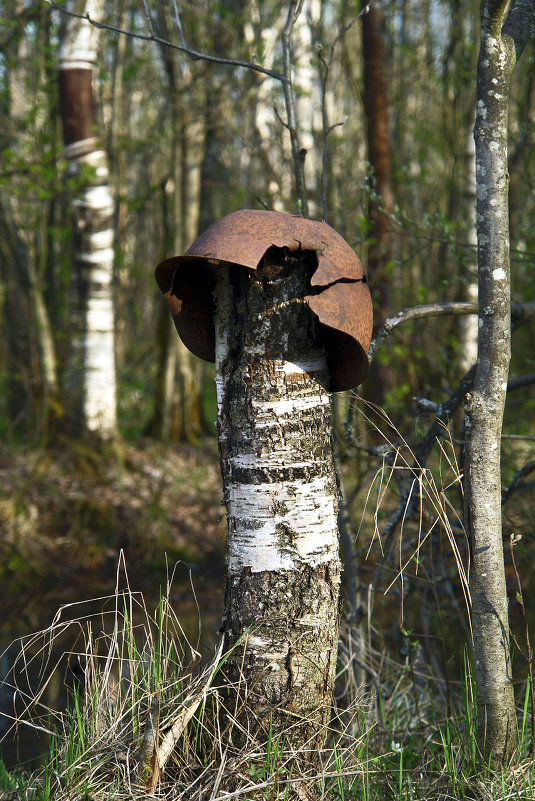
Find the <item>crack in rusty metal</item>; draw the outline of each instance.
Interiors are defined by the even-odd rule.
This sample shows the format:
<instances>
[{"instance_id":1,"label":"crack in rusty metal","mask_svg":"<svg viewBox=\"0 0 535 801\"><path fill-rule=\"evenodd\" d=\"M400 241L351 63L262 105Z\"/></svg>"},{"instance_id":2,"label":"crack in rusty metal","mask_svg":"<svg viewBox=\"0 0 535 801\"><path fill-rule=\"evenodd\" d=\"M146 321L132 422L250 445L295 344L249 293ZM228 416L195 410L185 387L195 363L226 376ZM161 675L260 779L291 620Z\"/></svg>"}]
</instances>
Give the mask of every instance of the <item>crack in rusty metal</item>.
<instances>
[{"instance_id":1,"label":"crack in rusty metal","mask_svg":"<svg viewBox=\"0 0 535 801\"><path fill-rule=\"evenodd\" d=\"M317 293L306 295L304 299L317 317L324 330L331 391L342 391L355 387L365 379L368 371L367 355L372 333L372 302L362 264L350 246L328 224L278 212L259 210L241 210L226 216L209 227L192 245L184 255L167 259L158 265L155 275L158 285L168 301L178 334L186 346L196 355L208 361L215 361L214 305L213 294L216 268L222 263L236 264L255 271L269 247L316 251L318 266L311 279L311 287L318 289Z\"/></svg>"}]
</instances>

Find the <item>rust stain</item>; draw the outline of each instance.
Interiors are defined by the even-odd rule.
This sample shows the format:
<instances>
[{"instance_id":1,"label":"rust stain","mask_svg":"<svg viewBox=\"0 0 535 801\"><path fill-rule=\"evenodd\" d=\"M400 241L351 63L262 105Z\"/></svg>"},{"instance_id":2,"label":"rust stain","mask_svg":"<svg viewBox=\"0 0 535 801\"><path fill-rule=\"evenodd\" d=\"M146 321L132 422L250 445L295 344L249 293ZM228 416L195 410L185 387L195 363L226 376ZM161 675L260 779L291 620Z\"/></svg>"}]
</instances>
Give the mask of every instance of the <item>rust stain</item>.
<instances>
[{"instance_id":1,"label":"rust stain","mask_svg":"<svg viewBox=\"0 0 535 801\"><path fill-rule=\"evenodd\" d=\"M165 260L156 268L156 279L169 304L176 328L184 344L196 355L208 361L215 361L215 345L213 292L215 271L221 262L236 264L255 270L266 251L272 246L294 250L311 250L317 253L318 266L311 279L311 287L318 287L318 294L306 295L305 300L318 318L324 330L332 391L342 391L356 386L364 380L368 371L367 355L371 339L372 325L372 309L371 298L361 262L348 244L328 224L278 212L255 210L241 210L226 216L209 227L193 244L184 255Z\"/></svg>"},{"instance_id":2,"label":"rust stain","mask_svg":"<svg viewBox=\"0 0 535 801\"><path fill-rule=\"evenodd\" d=\"M92 88L92 71L88 69L73 69L59 70L60 101L62 112L63 136L65 146L81 141L94 143L85 152L90 152L96 149L94 142L95 130L95 112Z\"/></svg>"}]
</instances>

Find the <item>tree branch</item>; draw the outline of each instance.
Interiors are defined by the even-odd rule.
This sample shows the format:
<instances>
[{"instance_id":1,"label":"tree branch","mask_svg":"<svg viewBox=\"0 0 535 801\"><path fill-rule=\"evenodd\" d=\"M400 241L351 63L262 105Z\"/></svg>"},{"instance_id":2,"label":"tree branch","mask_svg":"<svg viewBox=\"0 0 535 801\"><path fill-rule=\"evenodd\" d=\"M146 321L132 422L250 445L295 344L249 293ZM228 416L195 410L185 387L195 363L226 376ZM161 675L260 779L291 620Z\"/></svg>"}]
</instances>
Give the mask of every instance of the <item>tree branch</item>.
<instances>
[{"instance_id":1,"label":"tree branch","mask_svg":"<svg viewBox=\"0 0 535 801\"><path fill-rule=\"evenodd\" d=\"M508 0L488 0L483 5L481 11L481 18L489 21L485 23L493 32L498 39L499 36L503 18Z\"/></svg>"},{"instance_id":2,"label":"tree branch","mask_svg":"<svg viewBox=\"0 0 535 801\"><path fill-rule=\"evenodd\" d=\"M253 62L210 55L170 41L154 34L145 34L134 32L106 23L97 21L88 15L75 12L62 7L52 0L46 0L52 9L59 11L64 14L86 20L97 28L111 31L132 38L156 43L179 51L184 53L193 60L199 60L229 66L233 66L251 70L272 78L285 85L287 80L284 74L271 70Z\"/></svg>"},{"instance_id":3,"label":"tree branch","mask_svg":"<svg viewBox=\"0 0 535 801\"><path fill-rule=\"evenodd\" d=\"M526 476L535 471L535 460L530 460L516 472L510 484L502 490L502 506L507 502L510 496L518 487L522 479Z\"/></svg>"},{"instance_id":4,"label":"tree branch","mask_svg":"<svg viewBox=\"0 0 535 801\"><path fill-rule=\"evenodd\" d=\"M401 309L396 316L386 320L374 339L371 343L368 355L369 363L373 361L379 346L392 332L401 323L432 317L447 315L478 314L478 303L460 301L429 304ZM524 304L511 304L511 317L517 322L525 322L535 317L535 300Z\"/></svg>"},{"instance_id":5,"label":"tree branch","mask_svg":"<svg viewBox=\"0 0 535 801\"><path fill-rule=\"evenodd\" d=\"M535 3L531 0L516 0L510 10L502 29L502 36L508 36L512 38L516 55L516 60L519 59L529 39L535 32Z\"/></svg>"},{"instance_id":6,"label":"tree branch","mask_svg":"<svg viewBox=\"0 0 535 801\"><path fill-rule=\"evenodd\" d=\"M531 385L535 383L535 373L530 373L515 378L509 379L507 387L508 392Z\"/></svg>"},{"instance_id":7,"label":"tree branch","mask_svg":"<svg viewBox=\"0 0 535 801\"><path fill-rule=\"evenodd\" d=\"M478 309L477 303L465 302L447 302L443 303L427 304L414 307L410 307L400 310L396 316L386 320L375 338L371 343L368 356L370 363L372 362L378 347L384 339L386 339L395 328L402 323L407 321L431 317L435 316L477 313Z\"/></svg>"},{"instance_id":8,"label":"tree branch","mask_svg":"<svg viewBox=\"0 0 535 801\"><path fill-rule=\"evenodd\" d=\"M173 10L174 10L175 20L181 39L182 44L185 48L187 46L182 26L179 12L178 7L176 0L172 0Z\"/></svg>"}]
</instances>

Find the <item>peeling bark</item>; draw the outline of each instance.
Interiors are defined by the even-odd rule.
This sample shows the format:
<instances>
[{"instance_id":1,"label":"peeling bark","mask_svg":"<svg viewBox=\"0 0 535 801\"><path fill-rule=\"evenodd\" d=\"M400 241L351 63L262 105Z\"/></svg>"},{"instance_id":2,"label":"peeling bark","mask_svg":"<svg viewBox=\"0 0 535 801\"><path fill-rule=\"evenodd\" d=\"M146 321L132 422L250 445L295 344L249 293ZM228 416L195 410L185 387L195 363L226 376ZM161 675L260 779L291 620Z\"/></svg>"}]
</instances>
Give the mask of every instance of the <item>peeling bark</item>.
<instances>
[{"instance_id":1,"label":"peeling bark","mask_svg":"<svg viewBox=\"0 0 535 801\"><path fill-rule=\"evenodd\" d=\"M90 178L80 188L72 202L73 226L73 260L71 290L71 315L72 341L66 382L69 426L72 433L91 432L103 437L113 436L116 432L115 326L112 281L113 275L114 205L109 186L109 177L106 153L98 146L95 134L95 116L92 87L92 72L96 57L96 28L86 20L70 17L67 22L65 37L61 47L59 69L65 156L69 160L68 175L79 177L86 169ZM101 4L99 0L75 1L71 3L73 10L98 19Z\"/></svg>"},{"instance_id":2,"label":"peeling bark","mask_svg":"<svg viewBox=\"0 0 535 801\"><path fill-rule=\"evenodd\" d=\"M296 761L303 767L314 763L325 740L330 711L338 640L340 566L337 523L337 488L333 462L327 364L319 322L302 299L310 291L310 277L317 265L314 253L271 248L255 273L232 265L218 272L216 328L216 370L220 453L228 527L228 575L223 626L227 648L237 645L226 665L228 684L225 700L230 715L235 713L242 730L260 743L278 738L281 750L302 750ZM235 727L232 738L242 738Z\"/></svg>"},{"instance_id":3,"label":"peeling bark","mask_svg":"<svg viewBox=\"0 0 535 801\"><path fill-rule=\"evenodd\" d=\"M517 757L517 728L510 658L508 614L502 539L501 500L500 443L510 357L510 270L509 249L507 135L509 90L513 69L533 26L534 4L525 0L515 2L502 29L502 23L506 2L488 1L483 5L481 15L481 43L478 67L475 129L479 300L479 333L477 369L472 393L466 396L465 497L465 520L471 543L470 583L475 675L477 690L478 729L479 744L485 759L505 766Z\"/></svg>"}]
</instances>

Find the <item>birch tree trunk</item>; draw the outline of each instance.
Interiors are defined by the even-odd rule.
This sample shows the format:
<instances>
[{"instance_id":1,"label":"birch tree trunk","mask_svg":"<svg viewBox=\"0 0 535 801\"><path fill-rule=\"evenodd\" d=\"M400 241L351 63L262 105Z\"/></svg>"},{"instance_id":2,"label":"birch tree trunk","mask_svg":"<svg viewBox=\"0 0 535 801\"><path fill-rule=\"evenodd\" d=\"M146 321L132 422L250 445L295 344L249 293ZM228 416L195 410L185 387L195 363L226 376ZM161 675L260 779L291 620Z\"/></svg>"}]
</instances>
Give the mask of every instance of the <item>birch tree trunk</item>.
<instances>
[{"instance_id":1,"label":"birch tree trunk","mask_svg":"<svg viewBox=\"0 0 535 801\"><path fill-rule=\"evenodd\" d=\"M113 266L113 227L114 205L109 186L109 177L106 153L99 147L95 134L96 124L92 86L92 73L96 58L97 29L85 19L69 17L60 51L59 68L65 155L69 162L67 174L78 178L79 188L72 202L73 224L73 260L71 290L71 316L72 342L66 382L68 419L71 433L91 432L106 438L116 433L116 390L114 305L112 288ZM69 4L70 9L93 19L100 18L101 0L73 0ZM81 177L88 174L87 182Z\"/></svg>"},{"instance_id":2,"label":"birch tree trunk","mask_svg":"<svg viewBox=\"0 0 535 801\"><path fill-rule=\"evenodd\" d=\"M312 219L321 219L322 211L320 182L321 172L321 132L322 118L321 99L322 95L314 53L316 45L313 32L318 28L322 12L320 0L310 0L297 18L293 28L293 64L296 117L300 131L299 142L304 161L303 165L305 178L304 185L307 194L308 214Z\"/></svg>"},{"instance_id":3,"label":"birch tree trunk","mask_svg":"<svg viewBox=\"0 0 535 801\"><path fill-rule=\"evenodd\" d=\"M477 234L475 220L476 183L475 145L473 136L471 131L467 137L465 156L466 171L465 178L465 209L466 219L470 224L467 236L467 243L474 247L474 252L477 252ZM473 366L477 358L478 336L478 321L476 315L462 315L460 322L460 338L459 359L461 368L465 373ZM476 303L478 295L478 286L476 277L470 273L464 292L464 300Z\"/></svg>"},{"instance_id":4,"label":"birch tree trunk","mask_svg":"<svg viewBox=\"0 0 535 801\"><path fill-rule=\"evenodd\" d=\"M510 357L510 265L509 252L507 140L509 88L513 69L532 29L534 13L534 0L515 0L502 28L506 0L487 0L481 10L481 43L478 67L475 135L476 155L479 308L479 336L477 370L472 393L466 396L465 497L465 517L471 544L470 590L471 594L475 678L477 687L478 733L480 747L484 758L498 764L506 765L517 756L517 730L509 642L509 629L502 540L500 451L502 424Z\"/></svg>"},{"instance_id":5,"label":"birch tree trunk","mask_svg":"<svg viewBox=\"0 0 535 801\"><path fill-rule=\"evenodd\" d=\"M216 326L216 370L220 453L228 527L228 574L223 627L227 649L239 643L226 663L228 686L225 699L229 716L233 714L254 743L278 742L280 750L296 752L293 764L302 770L315 764L325 739L331 704L338 640L338 602L340 578L337 521L337 489L333 463L328 375L319 322L302 301L317 263L315 253L297 251L296 255L271 247L255 272L232 266L218 270ZM239 742L244 736L237 727L231 736Z\"/></svg>"}]
</instances>

